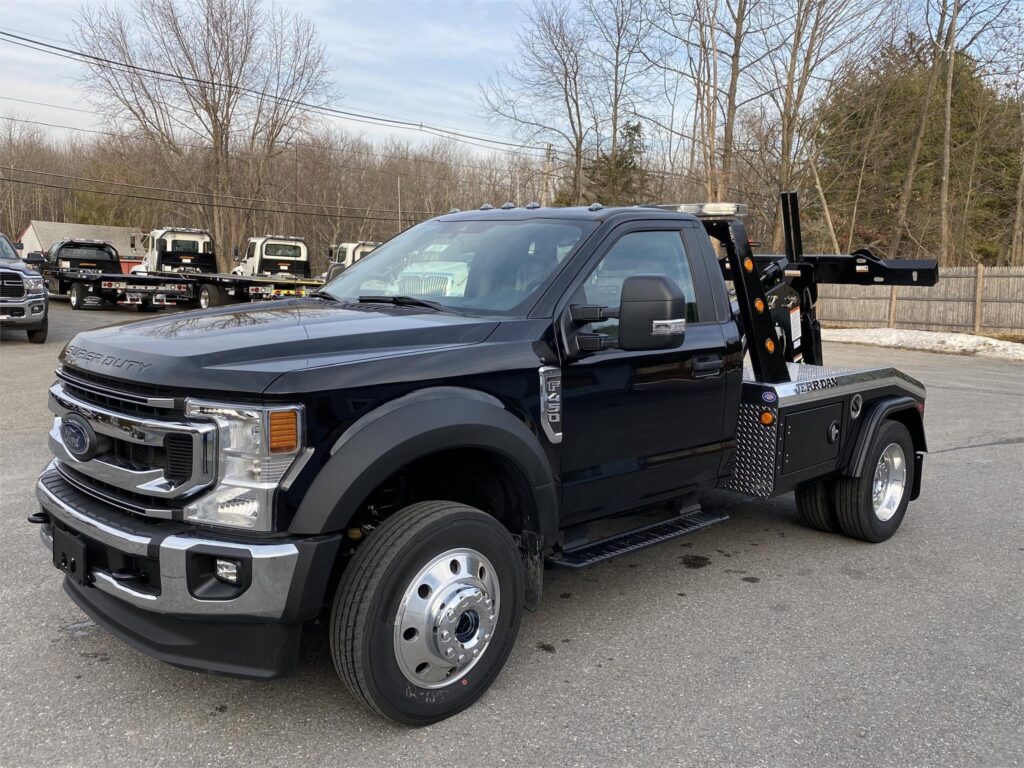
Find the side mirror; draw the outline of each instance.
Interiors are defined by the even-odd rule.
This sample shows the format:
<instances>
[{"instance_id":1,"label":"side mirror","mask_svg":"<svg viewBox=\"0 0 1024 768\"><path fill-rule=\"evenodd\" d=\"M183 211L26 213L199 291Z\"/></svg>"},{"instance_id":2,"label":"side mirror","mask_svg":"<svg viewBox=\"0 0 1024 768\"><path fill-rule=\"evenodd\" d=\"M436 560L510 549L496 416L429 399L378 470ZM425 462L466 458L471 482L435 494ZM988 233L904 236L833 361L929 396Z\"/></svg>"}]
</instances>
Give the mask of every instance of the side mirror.
<instances>
[{"instance_id":1,"label":"side mirror","mask_svg":"<svg viewBox=\"0 0 1024 768\"><path fill-rule=\"evenodd\" d=\"M669 349L680 346L683 342L686 328L686 299L678 285L664 276L640 275L627 278L623 284L619 309L618 348L631 351Z\"/></svg>"},{"instance_id":2,"label":"side mirror","mask_svg":"<svg viewBox=\"0 0 1024 768\"><path fill-rule=\"evenodd\" d=\"M238 263L242 261L240 254L239 247L233 244L232 249L233 262Z\"/></svg>"},{"instance_id":3,"label":"side mirror","mask_svg":"<svg viewBox=\"0 0 1024 768\"><path fill-rule=\"evenodd\" d=\"M130 249L135 251L136 247L136 239L135 235L130 235L129 242L130 240Z\"/></svg>"},{"instance_id":4,"label":"side mirror","mask_svg":"<svg viewBox=\"0 0 1024 768\"><path fill-rule=\"evenodd\" d=\"M326 271L325 282L329 282L342 273L345 269L345 265L341 263L331 263Z\"/></svg>"},{"instance_id":5,"label":"side mirror","mask_svg":"<svg viewBox=\"0 0 1024 768\"><path fill-rule=\"evenodd\" d=\"M17 250L21 250L25 247L24 246L22 242L17 242L12 244L14 249Z\"/></svg>"},{"instance_id":6,"label":"side mirror","mask_svg":"<svg viewBox=\"0 0 1024 768\"><path fill-rule=\"evenodd\" d=\"M23 262L31 266L36 267L40 266L46 263L45 255L38 251L34 251L25 255L22 259Z\"/></svg>"}]
</instances>

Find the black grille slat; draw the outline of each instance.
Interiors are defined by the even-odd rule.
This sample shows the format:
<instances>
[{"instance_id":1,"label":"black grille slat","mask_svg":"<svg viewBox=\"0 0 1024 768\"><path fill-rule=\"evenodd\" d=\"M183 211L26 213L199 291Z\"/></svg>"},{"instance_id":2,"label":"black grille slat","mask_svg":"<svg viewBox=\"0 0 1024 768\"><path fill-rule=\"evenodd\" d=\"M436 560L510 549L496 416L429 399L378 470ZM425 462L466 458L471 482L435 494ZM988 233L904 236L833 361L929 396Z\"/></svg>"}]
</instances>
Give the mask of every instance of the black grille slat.
<instances>
[{"instance_id":1,"label":"black grille slat","mask_svg":"<svg viewBox=\"0 0 1024 768\"><path fill-rule=\"evenodd\" d=\"M191 476L193 459L193 444L190 435L168 435L165 439L164 451L165 459L163 466L166 477L171 480L183 482Z\"/></svg>"},{"instance_id":2,"label":"black grille slat","mask_svg":"<svg viewBox=\"0 0 1024 768\"><path fill-rule=\"evenodd\" d=\"M0 280L0 298L22 298L25 294L23 279L19 275L11 274L4 274Z\"/></svg>"},{"instance_id":3,"label":"black grille slat","mask_svg":"<svg viewBox=\"0 0 1024 768\"><path fill-rule=\"evenodd\" d=\"M182 416L183 412L181 408L182 401L166 390L136 384L122 380L86 372L65 364L57 369L57 375L70 395L91 404L132 415L154 417ZM147 398L158 398L174 400L175 408L156 407L147 403Z\"/></svg>"}]
</instances>

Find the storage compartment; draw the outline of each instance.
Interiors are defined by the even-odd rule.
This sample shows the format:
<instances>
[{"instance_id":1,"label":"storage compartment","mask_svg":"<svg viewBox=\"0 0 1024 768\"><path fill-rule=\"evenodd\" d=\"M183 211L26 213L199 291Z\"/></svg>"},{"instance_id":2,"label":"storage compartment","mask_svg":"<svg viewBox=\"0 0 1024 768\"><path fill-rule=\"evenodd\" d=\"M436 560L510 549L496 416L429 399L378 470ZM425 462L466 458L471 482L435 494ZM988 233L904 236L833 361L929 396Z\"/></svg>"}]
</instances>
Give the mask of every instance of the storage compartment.
<instances>
[{"instance_id":1,"label":"storage compartment","mask_svg":"<svg viewBox=\"0 0 1024 768\"><path fill-rule=\"evenodd\" d=\"M838 458L842 440L844 403L840 401L828 405L812 408L784 416L783 441L782 474L788 474L830 461L834 461Z\"/></svg>"}]
</instances>

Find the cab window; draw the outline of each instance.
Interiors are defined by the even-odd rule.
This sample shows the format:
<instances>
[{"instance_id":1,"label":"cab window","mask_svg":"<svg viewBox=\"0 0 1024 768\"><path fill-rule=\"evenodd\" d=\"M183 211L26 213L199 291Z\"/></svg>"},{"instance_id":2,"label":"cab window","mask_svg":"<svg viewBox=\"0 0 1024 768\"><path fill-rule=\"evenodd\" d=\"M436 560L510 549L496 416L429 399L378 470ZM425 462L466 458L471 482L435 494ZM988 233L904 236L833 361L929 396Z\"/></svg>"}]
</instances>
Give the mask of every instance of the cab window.
<instances>
[{"instance_id":1,"label":"cab window","mask_svg":"<svg viewBox=\"0 0 1024 768\"><path fill-rule=\"evenodd\" d=\"M636 275L657 275L667 277L679 287L686 299L686 319L688 323L700 321L696 293L689 260L679 230L633 232L624 235L612 245L574 296L572 303L619 307L623 283L628 277ZM592 330L613 336L617 335L618 319L611 319L590 325Z\"/></svg>"}]
</instances>

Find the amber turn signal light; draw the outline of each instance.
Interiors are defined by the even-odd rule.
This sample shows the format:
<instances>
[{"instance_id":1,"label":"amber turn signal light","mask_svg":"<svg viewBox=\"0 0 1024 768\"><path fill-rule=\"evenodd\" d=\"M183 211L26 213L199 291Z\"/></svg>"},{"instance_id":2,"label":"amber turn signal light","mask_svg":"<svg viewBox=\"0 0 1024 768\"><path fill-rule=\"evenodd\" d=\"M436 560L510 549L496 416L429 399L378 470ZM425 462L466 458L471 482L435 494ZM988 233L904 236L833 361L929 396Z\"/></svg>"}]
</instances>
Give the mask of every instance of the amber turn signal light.
<instances>
[{"instance_id":1,"label":"amber turn signal light","mask_svg":"<svg viewBox=\"0 0 1024 768\"><path fill-rule=\"evenodd\" d=\"M775 344L773 340L767 339L765 342L765 346L766 350L770 353L774 353L775 349Z\"/></svg>"},{"instance_id":2,"label":"amber turn signal light","mask_svg":"<svg viewBox=\"0 0 1024 768\"><path fill-rule=\"evenodd\" d=\"M763 411L760 415L760 423L765 426L769 426L773 424L775 419L773 414L769 411Z\"/></svg>"},{"instance_id":3,"label":"amber turn signal light","mask_svg":"<svg viewBox=\"0 0 1024 768\"><path fill-rule=\"evenodd\" d=\"M298 420L296 411L285 410L271 412L269 419L269 447L271 453L289 452L298 449Z\"/></svg>"},{"instance_id":4,"label":"amber turn signal light","mask_svg":"<svg viewBox=\"0 0 1024 768\"><path fill-rule=\"evenodd\" d=\"M765 308L764 302L760 299L756 299L754 303L755 310L759 313L763 313Z\"/></svg>"},{"instance_id":5,"label":"amber turn signal light","mask_svg":"<svg viewBox=\"0 0 1024 768\"><path fill-rule=\"evenodd\" d=\"M748 272L752 272L754 268L754 262L749 257L744 259L743 265L745 270Z\"/></svg>"}]
</instances>

